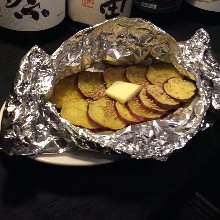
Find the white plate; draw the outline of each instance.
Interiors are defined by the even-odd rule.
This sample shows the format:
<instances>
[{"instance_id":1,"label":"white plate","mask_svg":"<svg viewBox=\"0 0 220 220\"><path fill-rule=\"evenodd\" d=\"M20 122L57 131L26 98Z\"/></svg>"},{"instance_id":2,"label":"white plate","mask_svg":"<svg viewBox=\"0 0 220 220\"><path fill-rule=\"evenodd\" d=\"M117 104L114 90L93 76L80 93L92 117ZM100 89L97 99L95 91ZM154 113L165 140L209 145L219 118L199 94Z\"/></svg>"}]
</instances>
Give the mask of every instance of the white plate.
<instances>
[{"instance_id":1,"label":"white plate","mask_svg":"<svg viewBox=\"0 0 220 220\"><path fill-rule=\"evenodd\" d=\"M74 151L60 154L53 155L55 154L49 154L39 155L29 156L29 158L36 160L40 162L57 165L72 166L89 166L105 164L117 161L122 159L124 158L120 156L106 155L100 153L85 151L80 151L82 150L78 151ZM1 129L1 123L3 112L3 108L4 110L5 102L0 111L0 131Z\"/></svg>"}]
</instances>

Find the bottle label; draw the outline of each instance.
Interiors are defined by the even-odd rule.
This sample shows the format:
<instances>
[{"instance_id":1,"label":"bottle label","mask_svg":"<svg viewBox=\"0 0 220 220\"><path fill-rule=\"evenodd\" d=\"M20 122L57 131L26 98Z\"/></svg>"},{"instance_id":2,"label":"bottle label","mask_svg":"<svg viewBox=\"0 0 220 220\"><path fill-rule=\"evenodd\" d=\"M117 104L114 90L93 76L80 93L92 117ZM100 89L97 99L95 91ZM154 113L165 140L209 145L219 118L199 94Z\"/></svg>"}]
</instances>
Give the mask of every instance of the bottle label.
<instances>
[{"instance_id":1,"label":"bottle label","mask_svg":"<svg viewBox=\"0 0 220 220\"><path fill-rule=\"evenodd\" d=\"M38 31L47 29L55 26L63 20L65 16L65 0L0 0L0 26L9 29L19 31Z\"/></svg>"},{"instance_id":2,"label":"bottle label","mask_svg":"<svg viewBox=\"0 0 220 220\"><path fill-rule=\"evenodd\" d=\"M206 11L220 12L220 0L184 0L191 5L201 9L208 10Z\"/></svg>"},{"instance_id":3,"label":"bottle label","mask_svg":"<svg viewBox=\"0 0 220 220\"><path fill-rule=\"evenodd\" d=\"M141 2L141 6L146 8L150 8L155 9L157 8L157 5L156 4L152 4L143 2Z\"/></svg>"},{"instance_id":4,"label":"bottle label","mask_svg":"<svg viewBox=\"0 0 220 220\"><path fill-rule=\"evenodd\" d=\"M92 25L103 22L106 20L111 19L117 17L129 17L130 15L133 0L68 0L68 14L71 19L75 21L87 24Z\"/></svg>"},{"instance_id":5,"label":"bottle label","mask_svg":"<svg viewBox=\"0 0 220 220\"><path fill-rule=\"evenodd\" d=\"M174 11L179 8L180 8L182 1L183 0L134 0L133 2L134 6L143 10L151 12L170 12Z\"/></svg>"}]
</instances>

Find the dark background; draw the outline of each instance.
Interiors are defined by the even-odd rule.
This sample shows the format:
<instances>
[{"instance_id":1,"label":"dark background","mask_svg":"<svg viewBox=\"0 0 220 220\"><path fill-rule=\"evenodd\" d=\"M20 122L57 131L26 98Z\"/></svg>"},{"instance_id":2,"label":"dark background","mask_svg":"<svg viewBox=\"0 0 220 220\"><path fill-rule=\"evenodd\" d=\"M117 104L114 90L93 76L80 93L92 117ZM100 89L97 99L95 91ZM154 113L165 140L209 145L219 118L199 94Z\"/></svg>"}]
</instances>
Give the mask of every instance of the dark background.
<instances>
[{"instance_id":1,"label":"dark background","mask_svg":"<svg viewBox=\"0 0 220 220\"><path fill-rule=\"evenodd\" d=\"M9 157L0 152L0 219L127 219L218 219L220 212L220 130L220 121L218 120L211 128L199 133L182 149L172 154L166 162L157 161L152 159L144 160L128 159L105 165L89 167L65 167L40 163L25 157ZM0 106L6 100L22 58L35 43L50 55L60 46L60 44L86 25L70 21L67 17L53 35L49 35L44 39L34 39L29 42L15 37L4 30L0 29ZM178 41L184 41L192 37L199 28L203 28L210 34L212 50L218 60L220 56L220 24L214 20L198 20L183 7L176 13L165 16L149 16L144 12L133 10L132 17L142 17L150 20L174 37Z\"/></svg>"}]
</instances>

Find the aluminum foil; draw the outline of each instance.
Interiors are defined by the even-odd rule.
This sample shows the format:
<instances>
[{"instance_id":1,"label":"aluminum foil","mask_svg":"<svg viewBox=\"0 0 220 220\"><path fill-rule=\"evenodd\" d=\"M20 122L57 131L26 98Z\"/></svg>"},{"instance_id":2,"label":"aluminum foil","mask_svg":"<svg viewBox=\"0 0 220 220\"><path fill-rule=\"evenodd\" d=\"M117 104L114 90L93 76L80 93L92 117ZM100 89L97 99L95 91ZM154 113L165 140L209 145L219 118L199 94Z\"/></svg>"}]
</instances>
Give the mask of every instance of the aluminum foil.
<instances>
[{"instance_id":1,"label":"aluminum foil","mask_svg":"<svg viewBox=\"0 0 220 220\"><path fill-rule=\"evenodd\" d=\"M116 18L83 30L77 33L62 44L51 56L47 54L35 45L26 55L21 62L19 70L15 80L13 88L5 104L2 121L1 142L1 150L10 155L26 155L50 153L61 153L71 149L82 149L86 150L120 154L139 159L152 158L164 160L175 150L182 148L198 131L210 127L215 121L215 113L219 114L220 106L220 66L212 54L209 35L204 29L198 30L192 38L185 42L178 43L165 32L151 23L139 18ZM139 63L149 62L149 55L155 59L167 62L173 63L180 72L195 81L199 90L198 94L191 103L180 108L172 114L163 119L132 125L116 132L104 133L97 133L72 125L65 120L61 118L54 105L47 101L55 84L61 79L67 76L89 68L102 70L107 65L124 66Z\"/></svg>"}]
</instances>

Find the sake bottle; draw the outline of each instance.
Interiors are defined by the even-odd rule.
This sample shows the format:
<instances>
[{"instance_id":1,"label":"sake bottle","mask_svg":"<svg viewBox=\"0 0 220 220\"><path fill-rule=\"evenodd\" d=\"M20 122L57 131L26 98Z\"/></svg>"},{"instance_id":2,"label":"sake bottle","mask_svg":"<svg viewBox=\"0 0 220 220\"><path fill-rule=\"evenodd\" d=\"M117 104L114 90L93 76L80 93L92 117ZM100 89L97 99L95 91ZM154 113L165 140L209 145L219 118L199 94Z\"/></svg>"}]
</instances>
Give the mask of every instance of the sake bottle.
<instances>
[{"instance_id":1,"label":"sake bottle","mask_svg":"<svg viewBox=\"0 0 220 220\"><path fill-rule=\"evenodd\" d=\"M4 38L4 40L8 40L23 43L33 43L43 42L55 37L60 25L65 17L65 0L1 0L0 3L0 38Z\"/></svg>"},{"instance_id":2,"label":"sake bottle","mask_svg":"<svg viewBox=\"0 0 220 220\"><path fill-rule=\"evenodd\" d=\"M132 17L141 17L152 22L156 24L169 23L169 22L174 20L175 18L175 13L177 13L181 6L182 2L182 0L134 0L133 3Z\"/></svg>"},{"instance_id":3,"label":"sake bottle","mask_svg":"<svg viewBox=\"0 0 220 220\"><path fill-rule=\"evenodd\" d=\"M187 13L189 17L190 18L198 22L212 24L219 24L220 22L220 0L184 0L184 3L183 6L186 14Z\"/></svg>"}]
</instances>

